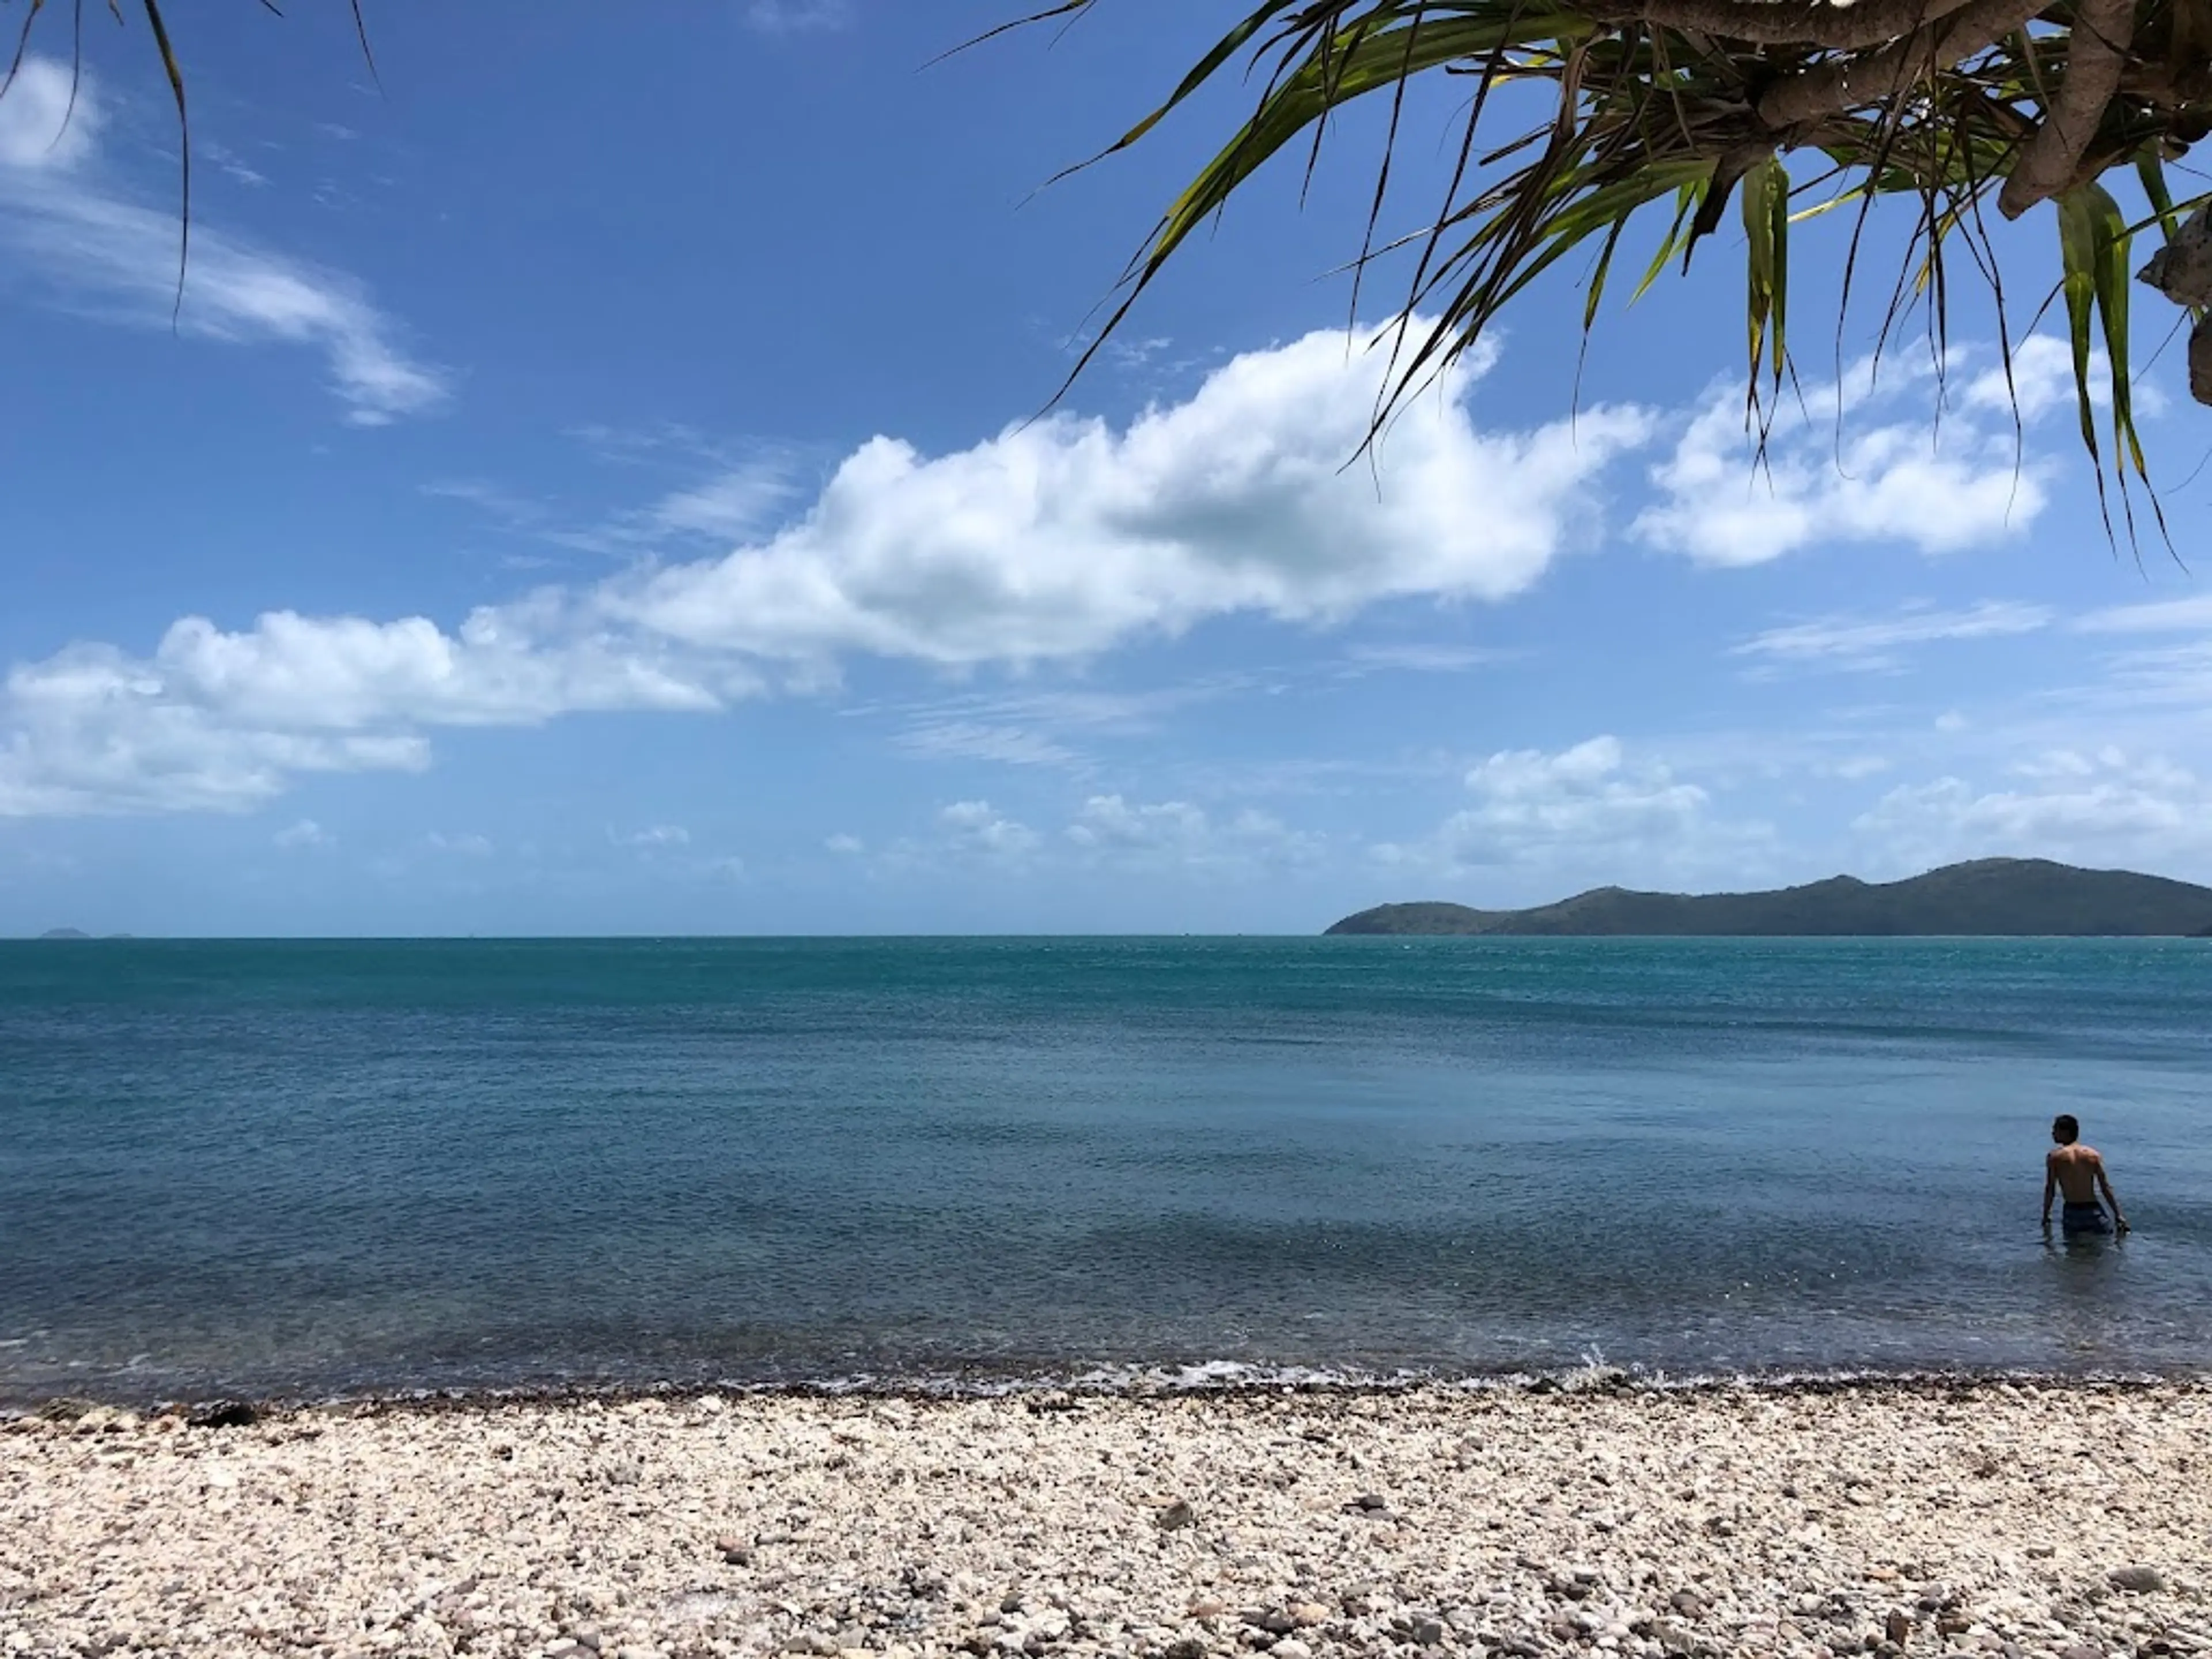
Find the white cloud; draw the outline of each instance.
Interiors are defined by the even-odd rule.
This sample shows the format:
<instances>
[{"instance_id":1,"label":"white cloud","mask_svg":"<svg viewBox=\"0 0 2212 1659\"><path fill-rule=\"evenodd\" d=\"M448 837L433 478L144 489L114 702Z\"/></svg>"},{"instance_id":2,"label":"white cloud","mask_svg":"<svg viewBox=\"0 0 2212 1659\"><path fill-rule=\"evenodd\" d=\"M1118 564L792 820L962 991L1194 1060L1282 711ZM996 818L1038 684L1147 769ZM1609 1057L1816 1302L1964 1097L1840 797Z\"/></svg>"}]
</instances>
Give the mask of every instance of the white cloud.
<instances>
[{"instance_id":1,"label":"white cloud","mask_svg":"<svg viewBox=\"0 0 2212 1659\"><path fill-rule=\"evenodd\" d=\"M2098 636L2193 635L2155 643L2130 643L2105 659L2105 681L2080 693L2081 707L2136 712L2154 706L2188 711L2212 710L2212 595L2191 595L2184 598L2102 609L2077 620L2076 630Z\"/></svg>"},{"instance_id":2,"label":"white cloud","mask_svg":"<svg viewBox=\"0 0 2212 1659\"><path fill-rule=\"evenodd\" d=\"M1466 783L1479 804L1455 816L1446 828L1455 860L1466 864L1498 863L1552 854L1562 848L1677 841L1694 831L1708 805L1706 791L1676 781L1664 766L1654 763L1629 767L1620 741L1609 735L1595 738L1553 756L1532 750L1495 753L1468 774Z\"/></svg>"},{"instance_id":3,"label":"white cloud","mask_svg":"<svg viewBox=\"0 0 2212 1659\"><path fill-rule=\"evenodd\" d=\"M21 173L34 170L69 171L86 162L93 155L105 122L104 112L87 86L80 82L72 94L72 76L64 66L43 57L28 56L20 66L4 99L0 97L0 167Z\"/></svg>"},{"instance_id":4,"label":"white cloud","mask_svg":"<svg viewBox=\"0 0 2212 1659\"><path fill-rule=\"evenodd\" d=\"M824 842L825 850L842 856L857 856L865 854L866 845L862 839L849 834L839 833L828 837Z\"/></svg>"},{"instance_id":5,"label":"white cloud","mask_svg":"<svg viewBox=\"0 0 2212 1659\"><path fill-rule=\"evenodd\" d=\"M336 839L312 818L301 818L272 836L273 844L281 848L289 849L326 847L334 844Z\"/></svg>"},{"instance_id":6,"label":"white cloud","mask_svg":"<svg viewBox=\"0 0 2212 1659\"><path fill-rule=\"evenodd\" d=\"M749 0L744 16L749 27L771 35L842 28L852 22L852 0Z\"/></svg>"},{"instance_id":7,"label":"white cloud","mask_svg":"<svg viewBox=\"0 0 2212 1659\"><path fill-rule=\"evenodd\" d=\"M1271 815L1248 809L1220 821L1188 802L1132 803L1118 793L1090 797L1065 832L1066 841L1091 859L1146 866L1252 872L1265 866L1310 860L1321 850L1318 838L1290 829Z\"/></svg>"},{"instance_id":8,"label":"white cloud","mask_svg":"<svg viewBox=\"0 0 2212 1659\"><path fill-rule=\"evenodd\" d=\"M1865 669L1893 666L1899 647L1942 641L2014 635L2041 630L2051 623L2055 614L2049 607L2010 601L1986 601L1958 611L1910 610L1881 618L1833 617L1768 629L1734 647L1735 654L1762 657L1771 662Z\"/></svg>"},{"instance_id":9,"label":"white cloud","mask_svg":"<svg viewBox=\"0 0 2212 1659\"><path fill-rule=\"evenodd\" d=\"M603 596L608 612L656 634L702 647L797 660L860 652L957 666L1087 657L1139 636L1175 635L1208 618L1241 611L1302 622L1330 622L1392 597L1503 600L1532 585L1590 512L1595 478L1608 459L1644 436L1647 416L1606 409L1523 434L1482 434L1466 404L1481 362L1471 363L1405 413L1382 451L1380 479L1346 462L1362 441L1387 368L1382 356L1328 331L1225 364L1186 404L1148 410L1123 432L1070 416L1054 416L933 460L893 438L873 439L841 465L809 514L778 536L717 561L675 567Z\"/></svg>"},{"instance_id":10,"label":"white cloud","mask_svg":"<svg viewBox=\"0 0 2212 1659\"><path fill-rule=\"evenodd\" d=\"M1123 432L1070 416L1036 423L934 461L892 440L875 440L845 463L809 514L781 534L716 558L625 574L589 588L550 588L472 613L453 632L420 617L386 623L274 611L240 631L192 617L173 625L148 658L89 644L12 672L0 712L0 815L248 806L280 790L288 771L424 765L428 729L530 723L584 710L707 711L769 687L825 684L842 655L869 653L951 667L1086 658L1134 637L1171 634L1232 611L1323 622L1396 595L1502 599L1528 586L1588 517L1604 462L1645 431L1646 416L1602 410L1528 433L1478 433L1468 410L1474 364L1398 423L1376 476L1343 465L1363 435L1384 366L1330 331L1224 365L1184 404L1150 410ZM913 734L923 750L1045 763L1067 752L1021 719L951 718ZM1127 700L1064 695L1054 717L1071 722L1133 719Z\"/></svg>"},{"instance_id":11,"label":"white cloud","mask_svg":"<svg viewBox=\"0 0 2212 1659\"><path fill-rule=\"evenodd\" d=\"M482 834L468 833L451 835L433 831L423 836L422 844L428 850L471 859L489 858L495 849L493 842Z\"/></svg>"},{"instance_id":12,"label":"white cloud","mask_svg":"<svg viewBox=\"0 0 2212 1659\"><path fill-rule=\"evenodd\" d=\"M2135 633L2212 630L2212 594L2196 594L2185 598L2103 609L2080 618L2075 625L2080 630L2091 633Z\"/></svg>"},{"instance_id":13,"label":"white cloud","mask_svg":"<svg viewBox=\"0 0 2212 1659\"><path fill-rule=\"evenodd\" d=\"M401 731L362 732L238 719L228 708L171 695L157 662L130 659L106 647L81 647L9 674L0 707L0 818L116 812L247 809L277 795L297 773L422 769L429 762L428 746L419 734Z\"/></svg>"},{"instance_id":14,"label":"white cloud","mask_svg":"<svg viewBox=\"0 0 2212 1659\"><path fill-rule=\"evenodd\" d=\"M1616 882L1637 870L1697 867L1763 839L1765 827L1728 824L1715 817L1706 790L1675 778L1668 766L1656 760L1632 760L1618 738L1603 734L1554 754L1528 750L1495 752L1465 777L1474 804L1455 814L1424 842L1378 844L1374 854L1384 864L1443 872L1518 865L1597 869Z\"/></svg>"},{"instance_id":15,"label":"white cloud","mask_svg":"<svg viewBox=\"0 0 2212 1659\"><path fill-rule=\"evenodd\" d=\"M941 810L938 823L948 847L954 851L1005 857L1018 856L1036 849L1039 840L1036 833L1023 823L1000 815L984 799L957 802Z\"/></svg>"},{"instance_id":16,"label":"white cloud","mask_svg":"<svg viewBox=\"0 0 2212 1659\"><path fill-rule=\"evenodd\" d=\"M279 342L311 346L325 355L336 391L354 424L377 425L433 409L447 399L444 374L415 360L395 342L395 329L349 277L300 264L195 222L181 310L176 308L180 221L176 209L143 206L104 175L97 141L105 124L96 83L86 77L70 117L70 70L55 61L33 56L27 59L0 108L0 245L45 278L58 304L130 322L167 327L207 337L249 343Z\"/></svg>"},{"instance_id":17,"label":"white cloud","mask_svg":"<svg viewBox=\"0 0 2212 1659\"><path fill-rule=\"evenodd\" d=\"M647 512L646 526L664 536L690 534L731 541L754 534L788 503L795 489L790 465L780 458L767 458L722 471L700 483L666 495Z\"/></svg>"},{"instance_id":18,"label":"white cloud","mask_svg":"<svg viewBox=\"0 0 2212 1659\"><path fill-rule=\"evenodd\" d=\"M1015 765L1074 766L1081 759L1073 750L1036 732L1012 726L963 720L924 720L908 728L895 739L900 747L920 757L943 759L976 759Z\"/></svg>"},{"instance_id":19,"label":"white cloud","mask_svg":"<svg viewBox=\"0 0 2212 1659\"><path fill-rule=\"evenodd\" d=\"M1931 555L1982 546L2026 529L2045 505L2042 464L2019 452L2008 409L2001 413L1978 376L1939 424L1927 411L1934 371L1923 362L1886 365L1878 382L1866 362L1845 374L1839 404L1836 386L1808 388L1803 406L1790 398L1777 410L1765 462L1756 467L1741 392L1717 388L1690 421L1670 455L1650 470L1662 498L1638 514L1633 528L1644 540L1707 565L1742 566L1765 562L1821 542L1870 541L1904 543ZM2031 339L2014 359L2023 384L2022 419L2045 413L2049 349ZM1894 419L1876 417L1899 403Z\"/></svg>"},{"instance_id":20,"label":"white cloud","mask_svg":"<svg viewBox=\"0 0 2212 1659\"><path fill-rule=\"evenodd\" d=\"M1479 430L1470 405L1490 356L1474 353L1396 420L1374 466L1352 465L1388 372L1382 354L1330 330L1225 362L1182 403L1151 408L1122 428L1066 414L934 459L890 437L862 445L788 526L715 557L641 566L590 586L550 586L473 612L451 630L428 618L311 617L278 610L236 631L195 617L174 623L148 657L88 643L11 672L0 705L0 816L239 807L265 800L300 770L422 767L430 731L447 726L528 725L583 711L714 711L750 695L823 690L855 655L898 659L947 670L1071 664L1236 614L1321 626L1389 600L1502 601L1529 589L1563 551L1595 533L1607 465L1659 428L1648 412L1602 409L1529 430ZM986 699L910 719L904 742L921 754L1080 767L1063 731L1139 730L1199 688L1145 698L1068 691ZM669 535L736 524L756 512L766 474L649 508ZM1372 647L1374 665L1444 670L1460 656ZM513 504L465 482L440 488L495 507Z\"/></svg>"},{"instance_id":21,"label":"white cloud","mask_svg":"<svg viewBox=\"0 0 2212 1659\"><path fill-rule=\"evenodd\" d=\"M689 830L681 825L662 824L627 834L615 835L613 838L617 845L647 851L687 846L692 842Z\"/></svg>"},{"instance_id":22,"label":"white cloud","mask_svg":"<svg viewBox=\"0 0 2212 1659\"><path fill-rule=\"evenodd\" d=\"M1893 790L1853 824L1863 838L1897 866L1922 868L1967 858L1996 855L2039 856L2099 865L2212 856L2212 782L2168 760L2108 747L2094 751L2052 750L2015 767L2011 787L1984 788L1955 775Z\"/></svg>"},{"instance_id":23,"label":"white cloud","mask_svg":"<svg viewBox=\"0 0 2212 1659\"><path fill-rule=\"evenodd\" d=\"M1816 763L1813 769L1818 775L1829 776L1849 781L1858 781L1891 770L1893 763L1887 757L1871 754L1861 754L1828 762Z\"/></svg>"},{"instance_id":24,"label":"white cloud","mask_svg":"<svg viewBox=\"0 0 2212 1659\"><path fill-rule=\"evenodd\" d=\"M0 817L248 808L281 792L292 774L308 771L421 770L430 759L422 726L527 725L577 709L713 709L745 689L733 676L689 678L656 664L636 641L622 646L574 631L549 644L532 639L529 606L475 614L453 635L420 617L385 624L272 613L246 631L228 634L201 617L174 623L149 657L136 659L107 646L80 646L9 672L0 698Z\"/></svg>"},{"instance_id":25,"label":"white cloud","mask_svg":"<svg viewBox=\"0 0 2212 1659\"><path fill-rule=\"evenodd\" d=\"M1415 673L1458 673L1472 668L1514 660L1523 653L1513 649L1467 647L1419 642L1358 645L1345 653L1348 670L1354 674L1376 671Z\"/></svg>"}]
</instances>

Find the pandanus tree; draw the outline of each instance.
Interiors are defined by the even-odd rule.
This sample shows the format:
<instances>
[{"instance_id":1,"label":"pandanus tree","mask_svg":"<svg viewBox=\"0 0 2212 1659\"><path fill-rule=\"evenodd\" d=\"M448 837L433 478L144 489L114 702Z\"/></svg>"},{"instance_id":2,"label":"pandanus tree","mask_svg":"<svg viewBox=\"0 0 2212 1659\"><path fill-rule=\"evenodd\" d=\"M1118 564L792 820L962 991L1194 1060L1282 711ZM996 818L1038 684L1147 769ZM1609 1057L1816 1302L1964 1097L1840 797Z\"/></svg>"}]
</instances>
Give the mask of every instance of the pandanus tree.
<instances>
[{"instance_id":1,"label":"pandanus tree","mask_svg":"<svg viewBox=\"0 0 2212 1659\"><path fill-rule=\"evenodd\" d=\"M2047 295L2063 301L2084 444L2100 458L2096 352L2105 356L2116 465L2144 472L2133 411L2129 300L2136 277L2183 309L2191 393L2212 405L2212 192L2176 191L2169 177L2199 178L2182 160L2212 128L2212 0L1265 0L1237 19L1163 102L1104 153L1127 149L1202 90L1242 70L1260 85L1250 111L1167 210L1133 261L1093 352L1193 234L1284 151L1315 161L1334 116L1370 99L1388 105L1375 200L1357 267L1369 267L1409 87L1431 76L1457 76L1465 103L1449 182L1423 228L1389 246L1408 260L1391 389L1376 417L1474 343L1549 268L1578 249L1587 253L1583 330L1592 326L1626 230L1648 212L1659 229L1645 286L1737 212L1745 238L1750 386L1753 408L1788 373L1789 258L1793 225L1840 207L1855 215L1844 303L1863 233L1876 209L1902 209L1911 229L1884 324L1918 296L1941 339L1958 252L1996 299L2000 340L2010 367L2006 298L1991 221L2046 212L2054 222ZM183 120L185 85L160 0L135 0ZM1087 14L1109 0L1062 0L1006 28ZM24 7L18 64L48 0L4 0ZM2133 214L2107 185L2116 172L2135 181ZM80 41L86 0L66 7ZM2156 245L2138 272L2137 248Z\"/></svg>"},{"instance_id":2,"label":"pandanus tree","mask_svg":"<svg viewBox=\"0 0 2212 1659\"><path fill-rule=\"evenodd\" d=\"M1387 104L1374 204L1357 269L1369 267L1409 86L1427 76L1459 76L1464 102L1449 183L1419 230L1389 245L1410 263L1395 335L1400 352L1377 427L1398 399L1480 338L1529 284L1571 252L1584 251L1587 336L1630 223L1650 214L1658 234L1645 285L1737 211L1745 242L1751 408L1788 373L1789 253L1793 224L1841 207L1854 216L1843 291L1846 307L1861 235L1877 209L1907 216L1905 259L1884 313L1884 330L1917 297L1941 340L1957 259L1993 294L2008 372L2012 360L1995 225L2040 212L2055 221L2045 294L2064 305L2085 445L2100 456L2096 350L2104 354L2117 463L2143 474L2133 410L2129 302L2133 276L2184 310L2191 393L2212 405L2212 194L2173 189L2190 148L2212 131L2212 0L1267 0L1239 18L1165 100L1104 154L1138 144L1172 111L1240 68L1261 89L1247 117L1168 209L1131 265L1103 340L1176 252L1273 159L1289 149L1311 168L1333 116L1369 99ZM1069 20L1107 0L1066 0L1023 21ZM2132 216L2107 185L2117 169L2135 184ZM2157 245L2138 273L2137 246Z\"/></svg>"}]
</instances>

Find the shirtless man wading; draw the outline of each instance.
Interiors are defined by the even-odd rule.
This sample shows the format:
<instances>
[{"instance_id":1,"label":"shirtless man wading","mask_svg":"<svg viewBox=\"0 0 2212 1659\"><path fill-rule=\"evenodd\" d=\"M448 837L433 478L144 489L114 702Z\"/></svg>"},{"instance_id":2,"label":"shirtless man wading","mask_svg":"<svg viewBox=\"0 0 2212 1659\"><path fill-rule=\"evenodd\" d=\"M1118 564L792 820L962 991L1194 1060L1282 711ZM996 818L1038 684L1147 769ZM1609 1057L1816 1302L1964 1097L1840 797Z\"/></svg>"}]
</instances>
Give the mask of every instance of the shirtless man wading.
<instances>
[{"instance_id":1,"label":"shirtless man wading","mask_svg":"<svg viewBox=\"0 0 2212 1659\"><path fill-rule=\"evenodd\" d=\"M2063 1194L2062 1227L2066 1235L2094 1234L2130 1231L2099 1152L2079 1142L2079 1123L2071 1114L2056 1117L2051 1132L2056 1145L2046 1158L2046 1178L2043 1198L2042 1225L2048 1230L2054 1195ZM2097 1199L2100 1188L2112 1212L2109 1222Z\"/></svg>"}]
</instances>

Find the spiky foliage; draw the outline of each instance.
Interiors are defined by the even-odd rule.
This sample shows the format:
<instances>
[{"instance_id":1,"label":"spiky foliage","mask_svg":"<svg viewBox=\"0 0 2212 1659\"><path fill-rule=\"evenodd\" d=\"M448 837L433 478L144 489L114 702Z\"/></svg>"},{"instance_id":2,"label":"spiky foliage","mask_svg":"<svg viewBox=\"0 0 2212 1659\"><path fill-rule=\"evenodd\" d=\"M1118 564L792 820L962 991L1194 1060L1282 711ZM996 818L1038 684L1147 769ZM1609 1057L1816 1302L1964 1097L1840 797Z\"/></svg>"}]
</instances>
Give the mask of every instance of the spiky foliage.
<instances>
[{"instance_id":1,"label":"spiky foliage","mask_svg":"<svg viewBox=\"0 0 2212 1659\"><path fill-rule=\"evenodd\" d=\"M1474 343L1530 283L1577 249L1592 252L1583 328L1592 326L1626 229L1648 210L1667 216L1644 287L1720 226L1734 198L1746 233L1749 389L1753 414L1768 407L1789 370L1789 256L1793 225L1842 206L1857 216L1845 271L1845 306L1869 211L1887 198L1909 203L1913 234L1883 315L1883 335L1917 299L1940 348L1947 328L1954 248L1995 297L2008 372L2009 308L1984 209L2013 218L2053 202L2057 282L2069 324L2084 445L2103 459L2091 376L2100 340L2108 365L2114 465L2148 480L2133 415L2127 286L2136 237L2149 231L2164 242L2142 277L2189 314L2191 392L2212 405L2212 192L2176 202L2166 171L2212 129L2212 0L1265 0L1235 23L1166 100L1104 154L1137 144L1170 112L1237 67L1261 71L1257 106L1169 209L1131 266L1101 343L1190 237L1276 155L1302 143L1310 169L1333 115L1373 96L1389 100L1389 120L1358 270L1386 250L1411 257L1392 389L1377 415ZM1408 85L1434 74L1465 77L1468 108L1448 190L1425 230L1385 250L1375 243ZM185 83L159 0L135 1L184 124ZM1501 134L1492 94L1513 82L1550 89L1549 112ZM2102 180L2115 169L2132 169L2150 212L2133 223ZM0 0L24 9L6 92L50 0ZM1103 0L1058 0L1020 23L1074 18ZM81 54L87 0L56 0ZM189 251L190 165L186 145L179 259ZM344 0L366 56L360 0Z\"/></svg>"},{"instance_id":2,"label":"spiky foliage","mask_svg":"<svg viewBox=\"0 0 2212 1659\"><path fill-rule=\"evenodd\" d=\"M191 190L190 118L185 78L160 0L136 0L135 9L145 24L172 96L181 137L178 303L182 304L184 277L189 261ZM47 9L49 0L4 0L9 7L21 3L24 12L5 75L0 75L0 98L13 87L27 56L35 29ZM73 68L82 70L87 0L68 0L53 9L68 13L71 33L70 53ZM375 64L359 0L347 0L355 35L373 76ZM125 22L124 0L106 0L105 8L116 23ZM283 14L274 0L257 0L262 9L277 16Z\"/></svg>"},{"instance_id":3,"label":"spiky foliage","mask_svg":"<svg viewBox=\"0 0 2212 1659\"><path fill-rule=\"evenodd\" d=\"M2192 390L2212 404L2212 259L2181 257L2212 228L2211 195L2176 203L2166 173L2212 125L2212 0L1267 0L1240 19L1162 103L1104 154L1133 146L1194 94L1241 67L1261 84L1255 107L1169 209L1131 266L1102 341L1188 240L1275 156L1292 149L1310 170L1333 115L1367 99L1388 100L1388 127L1358 270L1393 249L1409 261L1391 392L1376 416L1480 338L1528 285L1571 252L1588 252L1584 333L1595 320L1627 229L1648 212L1660 230L1644 287L1721 225L1734 198L1747 242L1747 318L1752 411L1768 409L1789 368L1789 259L1792 226L1840 207L1855 215L1844 287L1846 307L1869 211L1891 198L1910 205L1911 245L1882 314L1882 336L1917 301L1942 344L1957 255L1995 296L2008 373L2010 309L1984 210L2013 218L2053 202L2054 299L2062 297L2071 334L2083 441L2094 459L2104 453L2091 386L2095 345L2106 355L2115 465L2144 477L2133 410L2127 286L2137 235L2180 240L2144 276L2193 316ZM1450 183L1423 231L1382 249L1376 240L1409 84L1428 76L1462 76L1466 103ZM2136 176L2152 212L2134 224L2101 180L2116 167ZM1024 21L1073 18L1102 0L1064 0ZM1549 89L1543 107L1493 95L1513 82Z\"/></svg>"}]
</instances>

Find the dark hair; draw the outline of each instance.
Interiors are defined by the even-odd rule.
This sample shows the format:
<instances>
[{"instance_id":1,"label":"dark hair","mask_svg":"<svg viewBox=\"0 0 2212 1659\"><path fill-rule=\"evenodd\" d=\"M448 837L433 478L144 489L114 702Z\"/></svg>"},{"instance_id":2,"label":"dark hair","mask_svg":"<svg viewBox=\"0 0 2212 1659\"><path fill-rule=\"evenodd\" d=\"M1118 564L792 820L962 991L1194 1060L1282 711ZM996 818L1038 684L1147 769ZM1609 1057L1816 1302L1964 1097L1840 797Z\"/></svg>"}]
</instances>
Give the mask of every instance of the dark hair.
<instances>
[{"instance_id":1,"label":"dark hair","mask_svg":"<svg viewBox=\"0 0 2212 1659\"><path fill-rule=\"evenodd\" d=\"M2070 1145L2078 1139L2080 1131L2077 1121L2071 1114L2061 1114L2054 1119L2051 1130L2054 1140L2063 1145Z\"/></svg>"}]
</instances>

